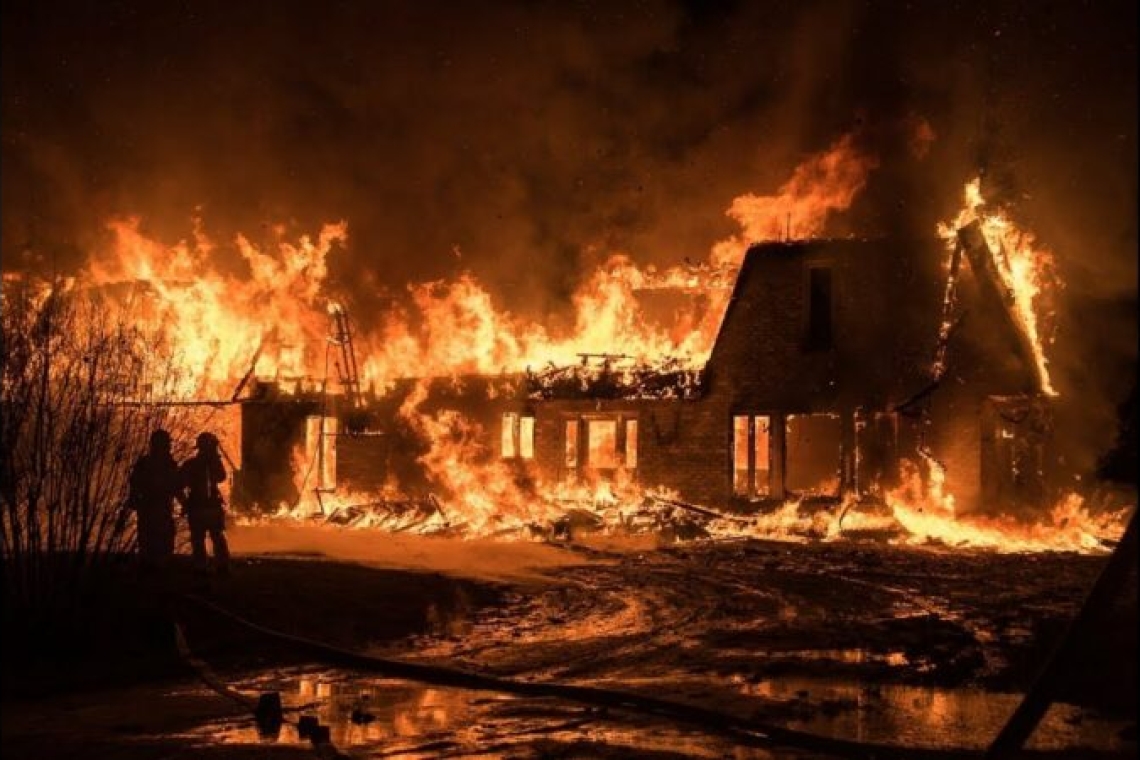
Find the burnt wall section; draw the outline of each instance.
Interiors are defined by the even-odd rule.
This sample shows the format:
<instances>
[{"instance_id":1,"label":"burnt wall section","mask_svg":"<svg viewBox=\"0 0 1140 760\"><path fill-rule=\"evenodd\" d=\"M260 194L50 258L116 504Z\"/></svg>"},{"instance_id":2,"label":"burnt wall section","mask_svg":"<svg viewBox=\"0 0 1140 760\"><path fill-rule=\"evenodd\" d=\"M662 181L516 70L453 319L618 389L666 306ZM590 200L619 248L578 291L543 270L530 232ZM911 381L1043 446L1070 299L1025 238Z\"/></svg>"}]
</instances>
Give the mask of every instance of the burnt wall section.
<instances>
[{"instance_id":1,"label":"burnt wall section","mask_svg":"<svg viewBox=\"0 0 1140 760\"><path fill-rule=\"evenodd\" d=\"M1045 464L1049 457L1053 426L1053 411L1042 399L1024 396L994 396L986 399L982 406L981 421L981 479L983 504L1002 505L1005 511L1015 512L1039 509L1047 503L1049 496L1044 475Z\"/></svg>"},{"instance_id":2,"label":"burnt wall section","mask_svg":"<svg viewBox=\"0 0 1140 760\"><path fill-rule=\"evenodd\" d=\"M688 499L705 502L722 502L731 495L731 422L726 408L702 401L670 400L628 400L551 400L535 403L535 464L539 475L547 482L588 483L598 478L630 479L645 487L662 487L676 491ZM599 467L589 459L591 421L614 421L628 437L630 420L636 423L636 467L626 467L629 438L619 438L619 468Z\"/></svg>"},{"instance_id":3,"label":"burnt wall section","mask_svg":"<svg viewBox=\"0 0 1140 760\"><path fill-rule=\"evenodd\" d=\"M755 245L747 255L708 366L708 395L727 398L732 405L781 408L791 412L835 411L844 407L886 407L922 387L933 354L940 315L942 249L936 242L838 240Z\"/></svg>"},{"instance_id":4,"label":"burnt wall section","mask_svg":"<svg viewBox=\"0 0 1140 760\"><path fill-rule=\"evenodd\" d=\"M335 418L336 489L341 495L420 497L442 493L440 478L433 476L447 466L450 454L465 457L464 464L485 465L499 459L503 414L535 416L522 394L523 382L518 376L470 376L462 377L396 381L383 396L365 395L361 408L349 409L338 395L313 393L291 394L275 391L272 385L259 386L257 397L242 403L243 465L237 504L262 511L274 511L281 505L295 505L299 499L297 466L305 467L306 418L319 415ZM508 462L523 480L533 475L532 468L521 462ZM310 478L306 483L313 488L318 480Z\"/></svg>"},{"instance_id":5,"label":"burnt wall section","mask_svg":"<svg viewBox=\"0 0 1140 760\"><path fill-rule=\"evenodd\" d=\"M906 429L906 420L900 420L900 414L887 411L861 411L855 417L855 460L854 487L857 492L873 496L879 496L896 487L898 482L900 452L906 444L903 434Z\"/></svg>"},{"instance_id":6,"label":"burnt wall section","mask_svg":"<svg viewBox=\"0 0 1140 760\"><path fill-rule=\"evenodd\" d=\"M381 494L396 482L395 474L403 469L401 459L405 448L396 443L392 435L376 431L361 433L342 433L337 436L337 476L338 490L349 493Z\"/></svg>"},{"instance_id":7,"label":"burnt wall section","mask_svg":"<svg viewBox=\"0 0 1140 760\"><path fill-rule=\"evenodd\" d=\"M243 402L241 409L241 470L235 474L232 497L234 506L259 512L272 512L282 505L294 505L300 495L294 483L292 463L294 452L304 449L306 417L321 413L322 405L318 399L292 399L285 397L273 397L260 400Z\"/></svg>"}]
</instances>

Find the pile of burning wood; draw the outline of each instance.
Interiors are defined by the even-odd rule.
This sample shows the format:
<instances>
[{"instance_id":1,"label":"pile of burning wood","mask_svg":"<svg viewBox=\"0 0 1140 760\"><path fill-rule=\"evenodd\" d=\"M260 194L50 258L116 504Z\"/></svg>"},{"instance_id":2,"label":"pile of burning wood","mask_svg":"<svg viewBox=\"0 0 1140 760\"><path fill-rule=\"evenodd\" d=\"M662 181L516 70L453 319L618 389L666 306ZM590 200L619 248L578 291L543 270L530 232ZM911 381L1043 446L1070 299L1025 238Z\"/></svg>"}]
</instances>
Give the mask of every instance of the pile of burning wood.
<instances>
[{"instance_id":1,"label":"pile of burning wood","mask_svg":"<svg viewBox=\"0 0 1140 760\"><path fill-rule=\"evenodd\" d=\"M430 493L425 497L398 496L345 501L314 508L284 508L273 517L238 517L239 522L250 525L273 521L440 536L483 537L564 542L590 535L657 535L664 541L761 539L798 542L809 541L856 540L895 544L927 544L1017 552L1057 551L1095 553L1110 550L1122 532L1127 510L1102 510L1072 495L1058 504L1049 515L1030 523L1003 518L937 516L936 510L914 512L891 500L812 499L759 503L732 513L680 500L675 493L661 489L615 489L606 485L593 489L534 495L528 511L496 514L490 520L473 520Z\"/></svg>"},{"instance_id":2,"label":"pile of burning wood","mask_svg":"<svg viewBox=\"0 0 1140 760\"><path fill-rule=\"evenodd\" d=\"M579 398L602 399L693 399L700 393L703 371L682 358L668 357L651 362L620 354L582 354L581 364L566 366L551 365L539 372L528 370L526 376L527 396L532 399L572 399Z\"/></svg>"},{"instance_id":3,"label":"pile of burning wood","mask_svg":"<svg viewBox=\"0 0 1140 760\"><path fill-rule=\"evenodd\" d=\"M433 495L418 498L402 497L381 498L349 504L329 504L317 512L282 511L274 518L351 529L374 529L394 533L404 532L425 535L483 536L504 538L570 541L585 535L658 535L665 541L749 537L788 540L829 540L843 536L889 540L897 536L901 527L888 515L867 506L846 503L819 505L791 502L749 514L732 514L679 500L672 492L651 490L619 494L607 488L590 495L555 495L535 496L542 503L529 519L504 519L491 525L472 526Z\"/></svg>"},{"instance_id":4,"label":"pile of burning wood","mask_svg":"<svg viewBox=\"0 0 1140 760\"><path fill-rule=\"evenodd\" d=\"M602 499L546 498L546 519L504 521L488 533L492 537L544 539L558 541L570 540L584 534L640 534L653 533L682 540L710 537L709 526L717 520L733 520L737 518L649 493L636 500ZM390 498L352 504L330 506L327 511L301 515L291 511L280 513L277 518L355 529L374 529L395 533L469 536L471 527L457 515L451 515L436 497L430 495L424 498Z\"/></svg>"}]
</instances>

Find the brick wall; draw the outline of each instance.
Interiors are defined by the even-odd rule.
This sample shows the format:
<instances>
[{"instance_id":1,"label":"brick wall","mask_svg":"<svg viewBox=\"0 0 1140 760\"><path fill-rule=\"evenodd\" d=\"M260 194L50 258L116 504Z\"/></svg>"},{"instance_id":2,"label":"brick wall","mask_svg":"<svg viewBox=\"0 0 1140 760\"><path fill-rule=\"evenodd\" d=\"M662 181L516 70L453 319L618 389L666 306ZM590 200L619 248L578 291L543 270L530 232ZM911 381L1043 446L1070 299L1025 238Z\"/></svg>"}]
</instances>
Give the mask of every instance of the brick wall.
<instances>
[{"instance_id":1,"label":"brick wall","mask_svg":"<svg viewBox=\"0 0 1140 760\"><path fill-rule=\"evenodd\" d=\"M298 494L293 482L291 463L294 447L304 443L305 417L319 413L321 406L316 400L300 401L279 399L270 401L254 401L243 403L241 409L241 452L242 468L240 476L235 478L233 500L236 506L267 511L275 510L280 504L290 504L296 501Z\"/></svg>"},{"instance_id":2,"label":"brick wall","mask_svg":"<svg viewBox=\"0 0 1140 760\"><path fill-rule=\"evenodd\" d=\"M554 400L534 403L536 418L536 464L542 479L562 482L572 474L565 465L566 422L595 417L638 420L638 465L635 479L645 487L662 486L679 491L684 498L710 503L726 501L731 495L731 424L726 408L710 401L652 400ZM585 451L586 437L583 429L579 442L579 452Z\"/></svg>"}]
</instances>

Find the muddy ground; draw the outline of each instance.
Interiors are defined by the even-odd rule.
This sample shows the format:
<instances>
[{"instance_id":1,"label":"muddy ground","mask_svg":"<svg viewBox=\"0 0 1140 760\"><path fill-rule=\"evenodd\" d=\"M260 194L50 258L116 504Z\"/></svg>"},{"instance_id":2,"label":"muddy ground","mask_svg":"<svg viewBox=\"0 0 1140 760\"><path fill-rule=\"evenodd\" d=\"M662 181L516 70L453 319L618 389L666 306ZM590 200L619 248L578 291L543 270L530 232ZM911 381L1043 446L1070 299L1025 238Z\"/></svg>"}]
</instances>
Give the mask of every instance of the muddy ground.
<instances>
[{"instance_id":1,"label":"muddy ground","mask_svg":"<svg viewBox=\"0 0 1140 760\"><path fill-rule=\"evenodd\" d=\"M652 538L588 541L571 545L505 544L300 530L276 535L234 532L235 546L244 553L230 579L204 585L188 576L176 591L197 593L266 626L380 656L455 667L515 679L588 685L641 693L813 733L907 746L980 747L999 729L1082 600L1106 558L1071 555L1002 555L844 543L704 542L658 546ZM566 701L426 686L317 662L201 611L175 604L193 650L246 695L279 690L292 718L309 712L332 726L332 742L351 757L507 756L512 757L813 757L812 752L742 746L733 738L692 725ZM312 757L312 750L288 724L274 737L260 737L244 710L177 668L139 684L9 698L3 713L3 757ZM1136 611L1134 587L1082 657L1063 704L1051 709L1032 746L1064 756L1134 756Z\"/></svg>"}]
</instances>

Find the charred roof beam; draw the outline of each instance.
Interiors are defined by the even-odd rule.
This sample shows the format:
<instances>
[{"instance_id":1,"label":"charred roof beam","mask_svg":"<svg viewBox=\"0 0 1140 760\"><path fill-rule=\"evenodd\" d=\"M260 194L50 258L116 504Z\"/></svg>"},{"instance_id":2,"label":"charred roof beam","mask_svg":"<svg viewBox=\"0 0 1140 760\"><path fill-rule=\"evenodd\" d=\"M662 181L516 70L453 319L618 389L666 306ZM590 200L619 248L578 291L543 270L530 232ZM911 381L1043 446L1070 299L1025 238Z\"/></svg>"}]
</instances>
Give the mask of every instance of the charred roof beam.
<instances>
[{"instance_id":1,"label":"charred roof beam","mask_svg":"<svg viewBox=\"0 0 1140 760\"><path fill-rule=\"evenodd\" d=\"M1019 357L1032 374L1032 393L1041 394L1045 386L1040 367L1035 359L1035 354L1028 330L1018 311L1014 293L1004 283L995 263L994 256L982 232L980 222L976 220L958 230L957 237L974 273L983 297L996 305L999 312L1015 337Z\"/></svg>"}]
</instances>

